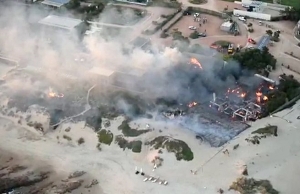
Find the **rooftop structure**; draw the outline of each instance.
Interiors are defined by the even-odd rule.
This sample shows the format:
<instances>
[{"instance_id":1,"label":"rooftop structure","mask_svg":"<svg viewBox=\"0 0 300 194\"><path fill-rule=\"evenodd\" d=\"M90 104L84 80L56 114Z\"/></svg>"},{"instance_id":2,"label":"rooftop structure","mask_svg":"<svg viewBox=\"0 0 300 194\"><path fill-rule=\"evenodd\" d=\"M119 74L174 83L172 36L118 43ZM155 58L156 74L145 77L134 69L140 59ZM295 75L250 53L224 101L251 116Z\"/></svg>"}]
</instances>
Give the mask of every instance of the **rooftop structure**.
<instances>
[{"instance_id":1,"label":"rooftop structure","mask_svg":"<svg viewBox=\"0 0 300 194\"><path fill-rule=\"evenodd\" d=\"M222 24L220 27L221 30L224 31L229 32L231 29L234 23L230 22L231 21L227 21L223 23Z\"/></svg>"},{"instance_id":2,"label":"rooftop structure","mask_svg":"<svg viewBox=\"0 0 300 194\"><path fill-rule=\"evenodd\" d=\"M70 2L70 0L45 0L41 2L41 3L45 5L59 8L60 7Z\"/></svg>"},{"instance_id":3,"label":"rooftop structure","mask_svg":"<svg viewBox=\"0 0 300 194\"><path fill-rule=\"evenodd\" d=\"M257 48L261 50L264 48L262 47L267 47L270 41L270 36L268 35L264 35L259 41L257 44Z\"/></svg>"},{"instance_id":4,"label":"rooftop structure","mask_svg":"<svg viewBox=\"0 0 300 194\"><path fill-rule=\"evenodd\" d=\"M242 5L248 8L247 11L243 10L239 10L235 9L234 11L234 15L249 16L247 17L253 18L270 21L273 18L281 17L281 11L285 10L288 6L276 4L261 2L262 1L243 0L241 1Z\"/></svg>"},{"instance_id":5,"label":"rooftop structure","mask_svg":"<svg viewBox=\"0 0 300 194\"><path fill-rule=\"evenodd\" d=\"M42 19L38 22L40 24L52 27L54 27L71 31L71 30L75 29L75 28L83 23L83 21L78 19L71 18L59 16L54 15L50 15Z\"/></svg>"}]
</instances>

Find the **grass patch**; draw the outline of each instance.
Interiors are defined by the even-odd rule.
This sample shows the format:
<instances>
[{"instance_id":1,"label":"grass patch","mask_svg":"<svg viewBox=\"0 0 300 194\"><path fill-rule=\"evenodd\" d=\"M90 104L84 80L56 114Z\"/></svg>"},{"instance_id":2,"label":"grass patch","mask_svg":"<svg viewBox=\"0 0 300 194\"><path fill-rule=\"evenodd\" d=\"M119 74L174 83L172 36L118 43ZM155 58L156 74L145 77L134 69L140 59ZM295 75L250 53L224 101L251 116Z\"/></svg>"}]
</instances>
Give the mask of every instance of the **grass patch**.
<instances>
[{"instance_id":1,"label":"grass patch","mask_svg":"<svg viewBox=\"0 0 300 194\"><path fill-rule=\"evenodd\" d=\"M188 145L183 141L176 139L170 139L169 137L163 136L159 136L149 142L146 143L146 145L150 145L154 147L156 149L164 148L167 149L168 152L172 152L175 153L176 159L179 160L191 161L194 158L193 153Z\"/></svg>"},{"instance_id":2,"label":"grass patch","mask_svg":"<svg viewBox=\"0 0 300 194\"><path fill-rule=\"evenodd\" d=\"M132 151L132 152L136 153L140 153L141 151L142 146L142 142L138 140L139 141L128 141L125 139L124 139L122 135L117 135L115 139L115 143L119 145L119 147L123 149L124 151L127 147L127 149L131 149Z\"/></svg>"},{"instance_id":3,"label":"grass patch","mask_svg":"<svg viewBox=\"0 0 300 194\"><path fill-rule=\"evenodd\" d=\"M221 40L215 42L211 45L221 46L223 48L228 48L229 44L230 44L232 43L227 41Z\"/></svg>"},{"instance_id":4,"label":"grass patch","mask_svg":"<svg viewBox=\"0 0 300 194\"><path fill-rule=\"evenodd\" d=\"M278 127L276 126L269 125L263 128L260 128L252 132L252 134L256 134L267 135L272 135L277 136L277 131Z\"/></svg>"},{"instance_id":5,"label":"grass patch","mask_svg":"<svg viewBox=\"0 0 300 194\"><path fill-rule=\"evenodd\" d=\"M126 119L127 120L124 120L120 126L117 128L120 130L122 130L122 133L125 135L123 136L130 137L136 137L142 134L149 132L151 130L140 130L131 128L129 125L130 120Z\"/></svg>"},{"instance_id":6,"label":"grass patch","mask_svg":"<svg viewBox=\"0 0 300 194\"><path fill-rule=\"evenodd\" d=\"M258 193L273 194L279 194L279 192L273 188L273 187L269 180L260 180L258 181L252 178L248 179L244 177L240 178L239 178L234 182L233 182L229 189L229 190L233 190L237 191L242 194L254 194Z\"/></svg>"},{"instance_id":7,"label":"grass patch","mask_svg":"<svg viewBox=\"0 0 300 194\"><path fill-rule=\"evenodd\" d=\"M111 131L103 129L98 133L98 139L99 143L103 143L109 145L112 143L113 139L113 133L111 133Z\"/></svg>"}]
</instances>

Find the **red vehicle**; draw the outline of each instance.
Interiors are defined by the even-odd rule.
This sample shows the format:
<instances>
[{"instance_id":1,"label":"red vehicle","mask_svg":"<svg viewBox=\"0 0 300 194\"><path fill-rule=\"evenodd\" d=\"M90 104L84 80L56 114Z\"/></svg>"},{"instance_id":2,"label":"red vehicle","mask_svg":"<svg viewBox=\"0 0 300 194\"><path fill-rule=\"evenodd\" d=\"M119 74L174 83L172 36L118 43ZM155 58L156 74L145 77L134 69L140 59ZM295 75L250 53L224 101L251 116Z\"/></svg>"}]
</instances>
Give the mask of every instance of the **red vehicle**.
<instances>
[{"instance_id":1,"label":"red vehicle","mask_svg":"<svg viewBox=\"0 0 300 194\"><path fill-rule=\"evenodd\" d=\"M256 41L251 38L248 38L248 42L252 44L256 44Z\"/></svg>"}]
</instances>

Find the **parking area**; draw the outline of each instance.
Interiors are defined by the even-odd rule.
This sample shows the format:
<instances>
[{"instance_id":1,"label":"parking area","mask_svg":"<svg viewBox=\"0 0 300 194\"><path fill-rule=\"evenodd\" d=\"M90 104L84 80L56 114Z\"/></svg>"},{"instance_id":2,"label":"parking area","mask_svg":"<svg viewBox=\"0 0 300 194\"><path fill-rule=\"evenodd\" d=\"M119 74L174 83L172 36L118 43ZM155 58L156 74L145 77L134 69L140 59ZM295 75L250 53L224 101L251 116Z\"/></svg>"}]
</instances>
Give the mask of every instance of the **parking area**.
<instances>
[{"instance_id":1,"label":"parking area","mask_svg":"<svg viewBox=\"0 0 300 194\"><path fill-rule=\"evenodd\" d=\"M224 20L218 17L205 14L200 14L200 21L195 21L193 16L185 16L170 29L168 33L172 32L175 29L177 29L184 34L182 35L187 37L194 31L190 29L189 30L189 26L192 26L197 28L195 29L199 32L205 32L208 37L211 36L224 35L228 35L228 33L220 30L220 26L224 21ZM207 21L206 23L203 23L203 21L206 17Z\"/></svg>"}]
</instances>

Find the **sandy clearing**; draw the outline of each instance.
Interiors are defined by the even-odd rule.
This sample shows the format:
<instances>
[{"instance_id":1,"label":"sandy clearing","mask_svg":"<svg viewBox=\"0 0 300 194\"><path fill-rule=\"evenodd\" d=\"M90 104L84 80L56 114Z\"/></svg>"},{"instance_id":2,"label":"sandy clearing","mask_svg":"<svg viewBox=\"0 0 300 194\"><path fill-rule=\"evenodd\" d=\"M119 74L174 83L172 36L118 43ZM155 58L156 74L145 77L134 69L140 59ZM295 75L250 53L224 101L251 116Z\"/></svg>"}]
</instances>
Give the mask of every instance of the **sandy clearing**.
<instances>
[{"instance_id":1,"label":"sandy clearing","mask_svg":"<svg viewBox=\"0 0 300 194\"><path fill-rule=\"evenodd\" d=\"M296 193L299 188L296 177L300 171L300 166L295 164L300 158L300 143L298 139L300 133L298 127L300 123L296 118L299 114L299 103L292 109L286 110L277 115L292 121L291 125L281 118L266 118L253 123L252 127L244 132L234 140L220 148L212 148L196 140L191 132L181 128L171 123L142 119L135 121L136 125L144 129L147 123L156 130L139 138L145 140L160 135L166 135L183 140L191 147L196 157L192 162L176 161L174 154L163 152L161 157L165 160L163 166L153 172L150 160L158 153L144 146L142 154L134 154L129 150L123 151L114 144L110 146L103 145L101 153L96 149L97 139L96 134L90 129L84 126L83 122L72 124L67 123L53 132L49 132L44 135L29 128L16 123L16 119L0 118L0 144L1 148L23 157L35 158L48 163L59 172L69 173L76 170L85 170L92 176L97 178L104 192L112 194L126 193L130 194L151 193L163 194L170 193L180 194L184 193L195 194L200 192L207 193L216 193L218 188L227 189L231 182L238 177L242 165L247 164L250 176L258 179L262 178L268 179L273 183L274 187L283 193ZM249 136L250 132L269 123L279 125L279 136L263 139L260 145L250 145L244 139ZM142 181L142 177L134 174L135 166L142 167L145 173L168 180L170 184L166 186ZM121 123L122 117L113 120L110 129L114 134L118 132L117 126ZM61 136L66 133L72 138L72 142L62 141ZM81 136L87 141L82 145L78 146L76 140ZM228 149L230 153L228 157L220 152L223 149ZM241 145L236 151L232 151L232 147L237 144ZM69 126L73 129L69 132L65 132L64 129ZM198 170L197 175L191 174L190 170ZM282 183L282 180L290 181L289 184ZM56 136L60 136L60 144ZM157 131L162 128L162 132Z\"/></svg>"}]
</instances>

